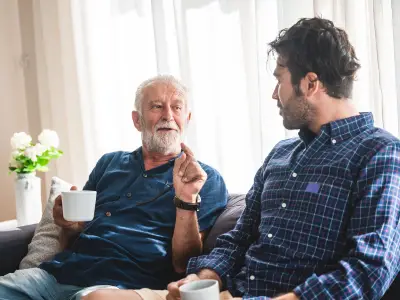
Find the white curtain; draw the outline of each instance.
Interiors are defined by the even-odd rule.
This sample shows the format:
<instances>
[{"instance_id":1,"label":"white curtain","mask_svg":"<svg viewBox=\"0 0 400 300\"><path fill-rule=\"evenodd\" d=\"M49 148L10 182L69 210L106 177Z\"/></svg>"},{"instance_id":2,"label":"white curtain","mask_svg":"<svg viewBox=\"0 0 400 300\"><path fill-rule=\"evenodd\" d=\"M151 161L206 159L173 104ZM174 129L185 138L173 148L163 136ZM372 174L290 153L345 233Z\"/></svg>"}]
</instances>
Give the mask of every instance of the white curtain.
<instances>
[{"instance_id":1,"label":"white curtain","mask_svg":"<svg viewBox=\"0 0 400 300\"><path fill-rule=\"evenodd\" d=\"M49 18L55 27L45 28L41 31L43 42L48 51L42 51L43 59L48 61L47 82L42 84L42 89L56 91L54 97L48 97L58 121L49 121L49 126L59 131L66 150L65 161L56 167L60 176L81 184L102 153L117 150L133 150L140 145L140 134L134 130L130 117L136 88L141 81L157 74L174 74L190 87L190 105L194 117L190 125L186 143L191 146L199 160L211 165L222 173L231 192L246 192L251 185L255 172L276 142L298 133L285 131L274 101L270 98L276 82L273 77L274 61L267 61L267 44L276 37L279 30L292 25L301 17L321 16L332 20L347 31L362 65L355 87L354 100L361 111L373 111L377 125L385 128L397 136L399 131L400 95L400 2L387 0L214 0L39 0L37 16L44 25ZM50 6L56 13L52 16L44 14ZM52 34L58 30L58 45ZM60 107L64 108L61 116ZM56 52L51 51L54 45Z\"/></svg>"}]
</instances>

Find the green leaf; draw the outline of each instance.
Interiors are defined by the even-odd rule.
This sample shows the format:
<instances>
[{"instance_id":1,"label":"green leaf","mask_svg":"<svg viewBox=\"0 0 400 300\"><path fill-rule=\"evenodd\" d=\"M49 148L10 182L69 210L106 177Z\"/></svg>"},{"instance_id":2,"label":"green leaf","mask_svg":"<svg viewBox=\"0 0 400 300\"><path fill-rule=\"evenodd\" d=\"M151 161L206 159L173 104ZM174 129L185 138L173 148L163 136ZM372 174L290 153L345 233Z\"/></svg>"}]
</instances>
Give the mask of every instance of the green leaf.
<instances>
[{"instance_id":1,"label":"green leaf","mask_svg":"<svg viewBox=\"0 0 400 300\"><path fill-rule=\"evenodd\" d=\"M41 157L38 157L37 164L41 166L45 166L49 163L50 159Z\"/></svg>"},{"instance_id":2,"label":"green leaf","mask_svg":"<svg viewBox=\"0 0 400 300\"><path fill-rule=\"evenodd\" d=\"M28 161L30 160L30 159L24 156L22 156L16 159L16 160L22 163L23 164L24 164Z\"/></svg>"}]
</instances>

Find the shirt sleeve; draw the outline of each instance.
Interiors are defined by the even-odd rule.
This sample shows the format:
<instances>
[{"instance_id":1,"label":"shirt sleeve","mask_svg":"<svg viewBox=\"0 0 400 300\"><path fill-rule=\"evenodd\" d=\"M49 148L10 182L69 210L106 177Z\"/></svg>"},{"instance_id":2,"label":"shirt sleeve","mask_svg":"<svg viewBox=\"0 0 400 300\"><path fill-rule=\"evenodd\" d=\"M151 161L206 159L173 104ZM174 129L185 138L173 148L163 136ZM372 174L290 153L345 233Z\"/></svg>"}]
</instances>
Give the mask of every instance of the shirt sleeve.
<instances>
[{"instance_id":1,"label":"shirt sleeve","mask_svg":"<svg viewBox=\"0 0 400 300\"><path fill-rule=\"evenodd\" d=\"M213 226L218 216L219 216L226 206L228 197L228 192L224 181L221 175L215 170L209 167L205 167L205 165L201 166L204 168L207 174L207 180L200 192L201 201L200 208L199 212L197 214L200 232L207 230Z\"/></svg>"},{"instance_id":2,"label":"shirt sleeve","mask_svg":"<svg viewBox=\"0 0 400 300\"><path fill-rule=\"evenodd\" d=\"M397 142L386 146L376 153L365 167L361 170L354 193L356 201L353 205L352 215L346 232L348 249L344 257L338 262L337 267L327 274L314 274L303 283L295 288L294 292L302 299L380 299L384 294L399 271L400 253L399 219L400 197L400 147Z\"/></svg>"},{"instance_id":3,"label":"shirt sleeve","mask_svg":"<svg viewBox=\"0 0 400 300\"><path fill-rule=\"evenodd\" d=\"M187 273L189 274L198 272L202 269L212 269L223 279L235 266L242 259L250 244L257 238L256 234L258 226L260 214L260 199L263 186L263 168L260 168L257 173L252 187L246 196L246 206L234 229L227 233L220 236L217 240L216 246L209 255L201 256L190 260L188 264Z\"/></svg>"}]
</instances>

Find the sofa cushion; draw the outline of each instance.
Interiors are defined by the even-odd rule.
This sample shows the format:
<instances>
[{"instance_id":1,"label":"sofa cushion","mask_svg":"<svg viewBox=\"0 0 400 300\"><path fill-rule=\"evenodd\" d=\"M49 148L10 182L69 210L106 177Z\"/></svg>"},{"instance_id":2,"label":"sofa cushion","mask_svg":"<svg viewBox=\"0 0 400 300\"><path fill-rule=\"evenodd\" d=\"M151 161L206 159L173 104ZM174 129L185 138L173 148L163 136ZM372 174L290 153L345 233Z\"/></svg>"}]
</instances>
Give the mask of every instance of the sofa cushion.
<instances>
[{"instance_id":1,"label":"sofa cushion","mask_svg":"<svg viewBox=\"0 0 400 300\"><path fill-rule=\"evenodd\" d=\"M54 224L52 211L53 209L55 198L62 193L60 192L70 190L71 186L72 185L54 176L52 179L50 192L48 201L40 222L39 223L36 228L34 236L28 247L28 253L22 260L19 267L22 269L30 268L39 266L42 262L50 260L61 250L58 238L59 238L60 228Z\"/></svg>"},{"instance_id":2,"label":"sofa cushion","mask_svg":"<svg viewBox=\"0 0 400 300\"><path fill-rule=\"evenodd\" d=\"M22 258L26 255L28 249L28 245L32 238L36 225L30 225L18 227L13 229L4 231L0 231L0 276L2 276L15 271L18 267Z\"/></svg>"},{"instance_id":3,"label":"sofa cushion","mask_svg":"<svg viewBox=\"0 0 400 300\"><path fill-rule=\"evenodd\" d=\"M210 231L205 241L204 246L204 252L206 253L210 252L215 245L217 238L222 234L232 230L235 226L238 219L242 213L245 207L245 194L230 194L227 205L225 209L222 213L217 219L214 225Z\"/></svg>"}]
</instances>

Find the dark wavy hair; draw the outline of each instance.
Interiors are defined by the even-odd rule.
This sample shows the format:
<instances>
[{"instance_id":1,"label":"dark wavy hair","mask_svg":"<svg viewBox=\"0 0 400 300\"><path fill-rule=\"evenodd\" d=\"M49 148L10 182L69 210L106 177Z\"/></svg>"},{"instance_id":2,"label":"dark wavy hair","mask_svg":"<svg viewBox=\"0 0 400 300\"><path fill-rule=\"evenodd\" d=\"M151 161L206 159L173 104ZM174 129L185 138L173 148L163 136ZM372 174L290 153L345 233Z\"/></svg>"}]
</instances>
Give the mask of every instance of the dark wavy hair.
<instances>
[{"instance_id":1,"label":"dark wavy hair","mask_svg":"<svg viewBox=\"0 0 400 300\"><path fill-rule=\"evenodd\" d=\"M353 47L349 41L347 33L343 30L334 26L333 22L329 20L317 17L313 18L302 18L290 28L281 30L276 39L269 44L270 48L268 52L269 57L273 53L277 53L283 60L285 65L291 73L291 81L297 91L299 91L299 85L300 81L307 73L312 72L316 73L320 82L322 82L328 95L335 98L351 98L355 75L360 66Z\"/></svg>"}]
</instances>

